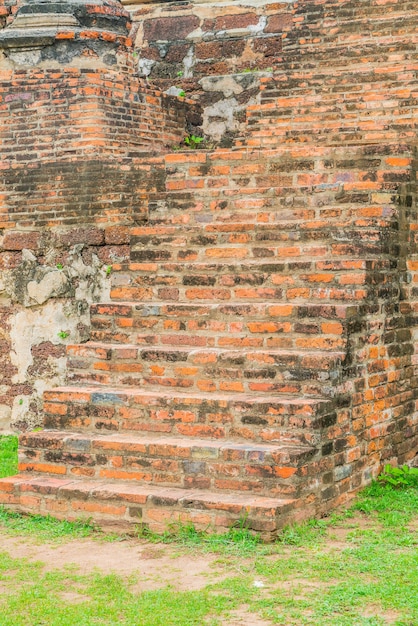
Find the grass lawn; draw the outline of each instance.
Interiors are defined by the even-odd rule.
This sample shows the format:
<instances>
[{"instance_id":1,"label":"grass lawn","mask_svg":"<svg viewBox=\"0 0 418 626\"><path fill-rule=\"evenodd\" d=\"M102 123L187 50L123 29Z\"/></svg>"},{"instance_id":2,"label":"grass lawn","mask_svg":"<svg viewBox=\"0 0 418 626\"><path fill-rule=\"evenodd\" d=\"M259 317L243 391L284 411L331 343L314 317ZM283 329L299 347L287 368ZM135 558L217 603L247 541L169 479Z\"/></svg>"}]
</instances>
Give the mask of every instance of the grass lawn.
<instances>
[{"instance_id":1,"label":"grass lawn","mask_svg":"<svg viewBox=\"0 0 418 626\"><path fill-rule=\"evenodd\" d=\"M0 436L0 478L12 475L17 473L17 450L18 444L17 437L11 436Z\"/></svg>"},{"instance_id":2,"label":"grass lawn","mask_svg":"<svg viewBox=\"0 0 418 626\"><path fill-rule=\"evenodd\" d=\"M387 624L402 626L418 626L418 487L407 487L398 490L375 483L361 493L348 510L324 520L314 521L286 529L275 544L263 545L240 528L220 537L209 537L186 526L178 527L176 538L169 531L162 537L150 535L124 541L112 536L104 536L85 523L73 524L37 517L31 518L9 513L0 508L0 626L118 626L194 626L265 626L269 624L323 626L377 626ZM81 568L78 556L88 548L90 552L105 550L130 560L132 566L129 573L104 566L88 570ZM15 472L16 443L14 437L0 438L0 477ZM187 569L197 566L205 566L208 576L194 581ZM152 553L156 561L148 561L148 568L155 571L151 587L142 567ZM184 569L169 579L165 573L179 562ZM61 558L64 548L71 553L72 565ZM51 548L57 555L51 564Z\"/></svg>"}]
</instances>

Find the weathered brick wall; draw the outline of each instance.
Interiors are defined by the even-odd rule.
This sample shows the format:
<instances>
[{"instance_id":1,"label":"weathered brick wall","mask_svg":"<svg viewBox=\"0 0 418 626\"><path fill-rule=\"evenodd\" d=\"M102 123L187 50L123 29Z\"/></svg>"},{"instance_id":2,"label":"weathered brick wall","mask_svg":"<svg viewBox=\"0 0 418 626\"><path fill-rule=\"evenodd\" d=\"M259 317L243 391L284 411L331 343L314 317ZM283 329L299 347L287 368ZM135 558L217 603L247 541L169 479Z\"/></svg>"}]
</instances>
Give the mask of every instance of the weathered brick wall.
<instances>
[{"instance_id":1,"label":"weathered brick wall","mask_svg":"<svg viewBox=\"0 0 418 626\"><path fill-rule=\"evenodd\" d=\"M125 24L129 15L115 2L76 7L79 28L58 28L53 39L47 30L48 45L37 45L38 32L29 30L32 4L5 2L1 11L2 28L23 18L18 9L22 7L26 26L7 31L12 41L2 38L0 56L0 301L2 320L1 357L6 364L1 373L0 426L7 427L10 421L20 429L40 422L42 395L47 380L54 384L64 381L65 341L83 341L88 337L89 303L108 297L110 266L129 257L127 225L141 223L148 215L147 195L162 189L162 168L157 155L182 141L191 125L200 123L197 108L187 100L165 95L136 77ZM49 7L47 3L34 8L39 13L45 11L43 20L47 23ZM29 41L21 48L21 38Z\"/></svg>"},{"instance_id":2,"label":"weathered brick wall","mask_svg":"<svg viewBox=\"0 0 418 626\"><path fill-rule=\"evenodd\" d=\"M136 167L134 158L142 154L153 154L182 140L187 132L188 118L196 117L195 111L188 112L186 103L145 88L130 75L107 69L31 70L3 71L0 86L0 150L3 176L0 185L3 224L60 223L91 220L118 219L125 221L143 218L145 208L137 201L142 189L149 187L158 176Z\"/></svg>"},{"instance_id":3,"label":"weathered brick wall","mask_svg":"<svg viewBox=\"0 0 418 626\"><path fill-rule=\"evenodd\" d=\"M0 377L0 387L2 391L0 402L1 428L8 429L11 422L14 428L25 430L28 426L42 423L42 395L45 385L63 382L65 375L65 344L69 341L85 341L89 334L89 305L91 301L108 297L109 287L108 267L116 260L120 262L129 257L125 228L116 226L101 227L85 225L73 228L64 226L47 229L39 226L35 230L5 230L0 236L1 249L0 254L0 308L2 320L0 349L2 362Z\"/></svg>"},{"instance_id":4,"label":"weathered brick wall","mask_svg":"<svg viewBox=\"0 0 418 626\"><path fill-rule=\"evenodd\" d=\"M11 20L13 13L15 13L17 9L17 0L4 0L0 5L0 28L4 28L9 20Z\"/></svg>"},{"instance_id":5,"label":"weathered brick wall","mask_svg":"<svg viewBox=\"0 0 418 626\"><path fill-rule=\"evenodd\" d=\"M175 85L198 97L204 108L204 132L230 146L233 136L244 132L245 111L250 104L248 111L252 145L268 146L287 141L307 141L312 133L327 135L333 132L336 141L387 141L401 125L406 136L412 137L416 122L414 90L416 51L416 8L411 1L320 0L314 1L268 3L252 7L233 5L227 8L222 3L194 3L180 7L162 4L126 5L132 11L134 45L137 49L139 70L163 89Z\"/></svg>"},{"instance_id":6,"label":"weathered brick wall","mask_svg":"<svg viewBox=\"0 0 418 626\"><path fill-rule=\"evenodd\" d=\"M280 61L284 38L293 26L293 4L288 2L276 2L253 6L231 5L227 7L219 3L202 4L196 3L180 6L156 4L152 3L138 7L125 2L125 6L131 11L133 22L132 36L138 52L139 68L151 77L181 81L194 77L199 78L215 75L225 75L249 69L263 69L271 67Z\"/></svg>"}]
</instances>

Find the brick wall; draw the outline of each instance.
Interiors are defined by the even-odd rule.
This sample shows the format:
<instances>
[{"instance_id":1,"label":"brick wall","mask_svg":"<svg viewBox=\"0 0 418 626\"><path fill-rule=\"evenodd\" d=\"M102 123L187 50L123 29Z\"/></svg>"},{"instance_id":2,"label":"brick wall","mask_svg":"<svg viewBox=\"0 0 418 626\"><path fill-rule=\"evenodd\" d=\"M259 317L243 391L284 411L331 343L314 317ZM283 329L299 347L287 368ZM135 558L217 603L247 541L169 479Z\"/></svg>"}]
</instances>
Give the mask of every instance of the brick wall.
<instances>
[{"instance_id":1,"label":"brick wall","mask_svg":"<svg viewBox=\"0 0 418 626\"><path fill-rule=\"evenodd\" d=\"M0 57L0 288L2 324L1 358L7 363L1 374L2 395L0 416L3 427L11 423L22 429L41 420L42 393L48 379L55 384L64 381L65 335L72 341L85 340L88 332L90 302L108 297L110 266L129 257L127 225L142 223L148 216L147 194L162 190L164 173L158 156L183 140L190 125L199 123L198 108L187 100L165 95L148 85L135 74L126 24L129 16L117 2L80 6L77 11L78 28L57 28L53 39L47 32L48 44L38 45L38 30L30 30L31 7L24 3L6 2L0 12L2 35ZM47 23L49 5L38 6ZM25 25L19 28L19 6L24 13ZM15 30L6 29L14 21ZM28 42L21 48L24 37Z\"/></svg>"},{"instance_id":2,"label":"brick wall","mask_svg":"<svg viewBox=\"0 0 418 626\"><path fill-rule=\"evenodd\" d=\"M416 68L416 12L413 2L349 0L319 1L267 3L256 7L191 4L181 7L157 4L127 6L132 12L134 44L138 55L139 70L164 90L171 85L176 85L200 100L205 111L205 133L231 146L232 138L243 133L245 142L266 147L284 142L309 141L313 133L327 143L330 132L336 141L369 142L396 140L398 131L403 127L403 137L413 139L416 126L415 72ZM249 128L245 128L246 110Z\"/></svg>"},{"instance_id":3,"label":"brick wall","mask_svg":"<svg viewBox=\"0 0 418 626\"><path fill-rule=\"evenodd\" d=\"M2 222L23 225L95 220L97 215L100 221L120 219L126 221L143 218L145 209L138 200L142 190L154 185L159 176L135 165L135 158L141 155L153 155L181 141L187 132L188 117L197 115L186 103L143 87L129 75L106 69L32 70L3 71L0 86L0 118L2 122L0 134L0 148L3 177L0 185L2 200Z\"/></svg>"},{"instance_id":4,"label":"brick wall","mask_svg":"<svg viewBox=\"0 0 418 626\"><path fill-rule=\"evenodd\" d=\"M124 301L137 298L161 302L187 302L192 306L211 301L233 306L253 304L255 313L249 307L247 324L253 337L244 341L238 329L236 337L221 324L213 324L214 344L239 350L269 348L331 351L342 350L345 355L333 380L317 385L310 374L304 393L330 396L331 403L320 436L322 455L310 468L312 485L321 474L320 492L324 507L344 501L348 493L370 479L387 460L409 461L415 454L417 441L415 346L416 330L415 255L416 159L414 149L403 144L374 146L314 147L306 145L259 150L241 149L166 155L167 191L152 198L148 225L134 229L131 241L131 266L127 274L116 275L111 297ZM301 389L296 382L248 384L234 378L222 388L243 392L280 390L298 394ZM264 313L256 304L279 300L283 305L269 308L270 318L263 321ZM120 341L129 343L129 329L119 328L109 332L117 332ZM176 345L175 338L161 332L160 342ZM308 302L311 308L302 322L299 306ZM201 390L213 388L213 382L201 380ZM104 330L96 338L109 340ZM261 337L273 334L265 345ZM144 344L152 340L144 335Z\"/></svg>"}]
</instances>

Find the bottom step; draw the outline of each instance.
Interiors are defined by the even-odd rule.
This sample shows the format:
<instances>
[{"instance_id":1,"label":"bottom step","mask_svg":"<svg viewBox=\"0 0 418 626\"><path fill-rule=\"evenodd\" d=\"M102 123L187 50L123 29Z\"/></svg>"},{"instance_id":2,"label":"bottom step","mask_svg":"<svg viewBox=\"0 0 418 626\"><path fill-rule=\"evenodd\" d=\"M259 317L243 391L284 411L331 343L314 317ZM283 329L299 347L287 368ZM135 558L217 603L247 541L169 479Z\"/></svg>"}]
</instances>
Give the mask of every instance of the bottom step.
<instances>
[{"instance_id":1,"label":"bottom step","mask_svg":"<svg viewBox=\"0 0 418 626\"><path fill-rule=\"evenodd\" d=\"M210 532L223 532L234 525L242 524L250 530L258 531L265 540L273 539L278 530L291 521L303 519L314 514L309 505L301 500L280 499L248 495L239 493L215 494L208 491L125 484L114 482L110 483L38 477L31 478L24 474L0 479L0 504L20 512L42 514L72 520L83 518L92 519L101 529L117 531L135 531L135 526L146 527L155 532L164 532L171 522L192 523L199 529L206 529Z\"/></svg>"}]
</instances>

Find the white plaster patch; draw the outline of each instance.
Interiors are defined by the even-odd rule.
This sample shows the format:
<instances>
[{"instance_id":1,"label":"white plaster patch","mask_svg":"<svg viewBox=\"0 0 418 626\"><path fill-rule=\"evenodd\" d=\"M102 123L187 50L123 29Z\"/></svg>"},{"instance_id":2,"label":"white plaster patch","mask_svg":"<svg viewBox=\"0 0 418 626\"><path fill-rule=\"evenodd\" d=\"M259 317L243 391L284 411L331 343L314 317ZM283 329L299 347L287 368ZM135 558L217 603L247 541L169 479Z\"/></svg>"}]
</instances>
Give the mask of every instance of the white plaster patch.
<instances>
[{"instance_id":1,"label":"white plaster patch","mask_svg":"<svg viewBox=\"0 0 418 626\"><path fill-rule=\"evenodd\" d=\"M150 59L145 58L141 58L138 62L138 70L139 76L142 76L146 77L150 75L153 67L155 63L155 61Z\"/></svg>"},{"instance_id":2,"label":"white plaster patch","mask_svg":"<svg viewBox=\"0 0 418 626\"><path fill-rule=\"evenodd\" d=\"M241 93L244 91L243 86L239 84L233 75L227 76L226 74L225 76L205 77L199 80L199 83L202 87L204 91L209 92L222 92L227 98Z\"/></svg>"},{"instance_id":3,"label":"white plaster patch","mask_svg":"<svg viewBox=\"0 0 418 626\"><path fill-rule=\"evenodd\" d=\"M39 50L18 51L13 50L9 54L11 60L17 65L23 65L34 66L39 64L41 57L41 51Z\"/></svg>"},{"instance_id":4,"label":"white plaster patch","mask_svg":"<svg viewBox=\"0 0 418 626\"><path fill-rule=\"evenodd\" d=\"M68 338L75 337L77 333L76 327L80 320L76 316L68 317L65 313L65 303L61 301L53 301L40 308L27 308L19 311L11 320L10 338L12 347L11 354L12 364L17 368L17 372L12 379L13 384L24 383L27 377L27 372L33 361L31 350L32 346L45 342L56 344L63 343L58 334L62 331L69 332Z\"/></svg>"},{"instance_id":5,"label":"white plaster patch","mask_svg":"<svg viewBox=\"0 0 418 626\"><path fill-rule=\"evenodd\" d=\"M3 434L8 434L10 431L9 427L10 423L11 413L11 408L8 406L3 404L1 405L0 406L0 433Z\"/></svg>"},{"instance_id":6,"label":"white plaster patch","mask_svg":"<svg viewBox=\"0 0 418 626\"><path fill-rule=\"evenodd\" d=\"M190 48L187 53L183 60L184 72L184 78L191 78L193 75L193 67L196 62L196 61L193 48Z\"/></svg>"},{"instance_id":7,"label":"white plaster patch","mask_svg":"<svg viewBox=\"0 0 418 626\"><path fill-rule=\"evenodd\" d=\"M216 102L210 106L205 108L204 114L203 129L204 133L212 138L218 142L227 131L234 131L237 127L237 122L234 115L239 105L235 98L230 98Z\"/></svg>"},{"instance_id":8,"label":"white plaster patch","mask_svg":"<svg viewBox=\"0 0 418 626\"><path fill-rule=\"evenodd\" d=\"M51 298L59 296L65 293L69 287L67 278L62 271L52 271L46 274L39 282L33 281L29 282L27 286L28 296L38 304L42 304Z\"/></svg>"}]
</instances>

